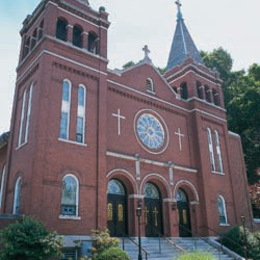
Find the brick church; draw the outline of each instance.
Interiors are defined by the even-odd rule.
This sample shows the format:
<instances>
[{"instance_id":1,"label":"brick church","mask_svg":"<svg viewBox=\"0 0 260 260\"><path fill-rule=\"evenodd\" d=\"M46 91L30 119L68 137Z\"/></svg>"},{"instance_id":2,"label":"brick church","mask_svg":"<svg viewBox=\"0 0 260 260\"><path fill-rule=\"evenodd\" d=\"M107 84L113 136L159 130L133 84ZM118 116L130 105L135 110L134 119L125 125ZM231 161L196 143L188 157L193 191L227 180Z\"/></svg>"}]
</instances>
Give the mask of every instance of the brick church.
<instances>
[{"instance_id":1,"label":"brick church","mask_svg":"<svg viewBox=\"0 0 260 260\"><path fill-rule=\"evenodd\" d=\"M146 237L161 236L182 237L198 234L205 236L216 236L216 232L223 232L238 224L242 214L246 217L248 227L253 228L252 215L240 137L228 130L227 122L219 73L209 69L205 66L184 22L179 1L176 27L165 74L161 75L150 59L148 46L144 47L144 57L139 63L122 70L108 70L107 47L107 35L109 28L108 14L103 6L97 11L91 8L88 0L42 0L32 14L27 16L20 31L22 39L10 131L0 136L0 200L1 214L7 216L32 215L43 221L49 229L64 235L67 247L73 239L88 240L93 229L108 227L112 236L137 236L136 208L141 202L142 210L141 236Z\"/></svg>"}]
</instances>

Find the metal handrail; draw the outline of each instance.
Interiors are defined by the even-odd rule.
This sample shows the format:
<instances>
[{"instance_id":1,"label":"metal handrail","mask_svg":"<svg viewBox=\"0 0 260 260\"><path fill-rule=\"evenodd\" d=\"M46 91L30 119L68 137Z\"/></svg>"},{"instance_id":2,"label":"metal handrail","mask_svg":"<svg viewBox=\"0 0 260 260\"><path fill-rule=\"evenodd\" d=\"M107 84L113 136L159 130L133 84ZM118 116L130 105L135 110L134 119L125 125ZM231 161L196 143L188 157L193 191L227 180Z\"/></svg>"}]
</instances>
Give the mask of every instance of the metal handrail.
<instances>
[{"instance_id":1,"label":"metal handrail","mask_svg":"<svg viewBox=\"0 0 260 260\"><path fill-rule=\"evenodd\" d=\"M138 243L131 237L129 235L123 234L123 249L125 252L125 243L124 239L127 238L137 247L139 247ZM148 255L150 255L150 254L146 249L141 246L141 250L145 253L145 259L148 260Z\"/></svg>"},{"instance_id":2,"label":"metal handrail","mask_svg":"<svg viewBox=\"0 0 260 260\"><path fill-rule=\"evenodd\" d=\"M163 237L163 239L164 239L171 245L179 250L183 253L186 253L186 251L180 246L173 241L167 237Z\"/></svg>"},{"instance_id":3,"label":"metal handrail","mask_svg":"<svg viewBox=\"0 0 260 260\"><path fill-rule=\"evenodd\" d=\"M213 229L208 227L209 226L202 226L199 228L205 228L209 230L214 232L214 233L220 237L223 235ZM241 247L243 246L239 243L238 243L232 239L228 237L226 237L224 238L231 242L235 245ZM217 241L222 245L220 246L224 246L221 241Z\"/></svg>"},{"instance_id":4,"label":"metal handrail","mask_svg":"<svg viewBox=\"0 0 260 260\"><path fill-rule=\"evenodd\" d=\"M209 242L207 241L209 240L196 233L191 231L191 230L180 224L179 225L180 227L191 234L192 236L201 240L205 242L211 246ZM220 249L218 248L214 248L217 249L218 253L218 256L219 260L221 260L220 251ZM221 246L221 251L224 252L222 243ZM197 245L195 242L195 247L197 250Z\"/></svg>"}]
</instances>

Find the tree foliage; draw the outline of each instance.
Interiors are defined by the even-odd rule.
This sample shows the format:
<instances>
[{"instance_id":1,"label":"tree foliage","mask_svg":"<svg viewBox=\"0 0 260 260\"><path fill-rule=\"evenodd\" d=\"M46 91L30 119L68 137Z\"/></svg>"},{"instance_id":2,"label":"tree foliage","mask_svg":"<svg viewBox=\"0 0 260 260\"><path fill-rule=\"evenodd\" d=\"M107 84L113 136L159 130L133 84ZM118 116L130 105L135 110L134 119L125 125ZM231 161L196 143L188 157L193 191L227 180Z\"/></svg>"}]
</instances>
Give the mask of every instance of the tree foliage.
<instances>
[{"instance_id":1,"label":"tree foliage","mask_svg":"<svg viewBox=\"0 0 260 260\"><path fill-rule=\"evenodd\" d=\"M3 247L0 253L0 260L29 260L42 260L46 259L50 257L58 257L62 256L61 251L62 245L63 247L63 242L61 238L56 235L58 234L54 232L52 233L48 232L44 225L39 221L31 217L26 217L21 221L11 224L4 229L0 233L0 242Z\"/></svg>"},{"instance_id":2,"label":"tree foliage","mask_svg":"<svg viewBox=\"0 0 260 260\"><path fill-rule=\"evenodd\" d=\"M212 69L216 69L220 74L220 76L223 81L223 90L225 105L226 105L229 128L233 132L238 133L241 137L244 151L248 177L250 183L255 183L259 178L256 173L257 168L259 168L260 148L260 122L259 118L260 112L260 106L259 102L260 98L260 65L254 63L249 69L247 73L243 70L237 71L232 71L233 61L230 54L222 48L214 49L211 53L201 51L201 55L206 66Z\"/></svg>"}]
</instances>

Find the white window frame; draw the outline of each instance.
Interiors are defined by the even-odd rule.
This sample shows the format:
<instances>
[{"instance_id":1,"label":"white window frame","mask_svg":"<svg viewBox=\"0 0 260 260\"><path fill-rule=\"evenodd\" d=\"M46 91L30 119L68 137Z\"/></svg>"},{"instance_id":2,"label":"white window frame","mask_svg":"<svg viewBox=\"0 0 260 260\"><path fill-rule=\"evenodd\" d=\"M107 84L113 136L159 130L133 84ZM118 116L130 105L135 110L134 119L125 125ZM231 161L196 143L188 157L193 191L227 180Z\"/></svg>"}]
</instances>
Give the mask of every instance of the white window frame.
<instances>
[{"instance_id":1,"label":"white window frame","mask_svg":"<svg viewBox=\"0 0 260 260\"><path fill-rule=\"evenodd\" d=\"M227 215L226 204L224 197L221 195L219 195L218 198L219 199L221 199L222 204L224 213L225 221L225 223L221 223L221 222L219 223L221 227L222 226L229 226L228 221ZM219 217L220 217L219 207L218 209ZM218 204L218 200L217 201L217 206Z\"/></svg>"},{"instance_id":2,"label":"white window frame","mask_svg":"<svg viewBox=\"0 0 260 260\"><path fill-rule=\"evenodd\" d=\"M220 141L218 131L215 130L214 132L215 134L215 142L217 155L219 170L219 172L223 173L223 163L222 158L220 145Z\"/></svg>"},{"instance_id":3,"label":"white window frame","mask_svg":"<svg viewBox=\"0 0 260 260\"><path fill-rule=\"evenodd\" d=\"M82 142L84 145L85 141L85 123L86 111L85 113L86 109L86 91L87 93L86 87L82 84L81 83L78 87L78 96L79 94L79 89L82 88L83 88L84 92L84 97L83 95L84 100L84 104L83 106L78 103L77 118L78 120L78 117L83 118L83 122L82 137Z\"/></svg>"},{"instance_id":4,"label":"white window frame","mask_svg":"<svg viewBox=\"0 0 260 260\"><path fill-rule=\"evenodd\" d=\"M4 187L5 179L6 165L4 165L2 169L1 181L0 192L0 210L2 207L2 200Z\"/></svg>"},{"instance_id":5,"label":"white window frame","mask_svg":"<svg viewBox=\"0 0 260 260\"><path fill-rule=\"evenodd\" d=\"M61 137L61 128L60 128L59 139L65 140L69 140L70 138L69 134L70 124L70 118L71 100L71 91L72 85L70 80L66 79L64 79L62 85L62 93L61 100L62 98L61 107L61 114L62 116L62 113L66 113L68 115L67 130L67 138L65 138ZM69 85L69 101L64 101L63 98L63 85L66 81ZM61 127L61 117L60 118L60 125Z\"/></svg>"},{"instance_id":6,"label":"white window frame","mask_svg":"<svg viewBox=\"0 0 260 260\"><path fill-rule=\"evenodd\" d=\"M212 138L211 130L208 126L207 130L208 142L209 147L210 163L211 171L216 171L215 160L214 156L214 152ZM213 170L212 168L211 166L213 166Z\"/></svg>"},{"instance_id":7,"label":"white window frame","mask_svg":"<svg viewBox=\"0 0 260 260\"><path fill-rule=\"evenodd\" d=\"M18 186L19 184L22 185L21 181L22 181L21 177L18 177L18 179L16 181L14 193L13 209L13 214L17 214L16 210L17 204L17 200L19 197L19 205L20 203L21 193L21 189L20 187L20 191L18 195ZM18 213L19 215L19 212Z\"/></svg>"},{"instance_id":8,"label":"white window frame","mask_svg":"<svg viewBox=\"0 0 260 260\"><path fill-rule=\"evenodd\" d=\"M25 111L26 98L27 92L25 88L23 95L22 107L20 121L20 126L19 133L18 146L19 148L22 144L23 130L24 115Z\"/></svg>"},{"instance_id":9,"label":"white window frame","mask_svg":"<svg viewBox=\"0 0 260 260\"><path fill-rule=\"evenodd\" d=\"M151 78L147 78L146 81L146 88L147 92L154 94L155 94L154 83L152 79ZM151 85L151 89L148 88L148 83L147 85L148 81Z\"/></svg>"},{"instance_id":10,"label":"white window frame","mask_svg":"<svg viewBox=\"0 0 260 260\"><path fill-rule=\"evenodd\" d=\"M62 182L63 185L63 181L68 177L73 177L71 178L75 179L77 187L76 198L76 215L65 215L61 214L59 218L62 219L80 219L79 214L79 183L78 179L75 175L71 174L67 174L63 177ZM62 205L62 184L61 186L61 207Z\"/></svg>"},{"instance_id":11,"label":"white window frame","mask_svg":"<svg viewBox=\"0 0 260 260\"><path fill-rule=\"evenodd\" d=\"M29 126L31 111L32 93L33 95L33 82L30 87L29 94L29 98L27 110L26 128L25 131L25 143L29 142L28 141Z\"/></svg>"}]
</instances>

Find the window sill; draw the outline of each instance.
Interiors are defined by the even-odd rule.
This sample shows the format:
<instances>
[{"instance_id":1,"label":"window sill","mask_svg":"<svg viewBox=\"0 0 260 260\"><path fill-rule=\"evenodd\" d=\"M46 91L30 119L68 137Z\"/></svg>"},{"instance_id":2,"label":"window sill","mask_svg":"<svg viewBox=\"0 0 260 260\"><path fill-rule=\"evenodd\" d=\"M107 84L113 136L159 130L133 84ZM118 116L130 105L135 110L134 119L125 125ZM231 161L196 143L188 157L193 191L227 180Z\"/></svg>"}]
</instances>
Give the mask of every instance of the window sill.
<instances>
[{"instance_id":1,"label":"window sill","mask_svg":"<svg viewBox=\"0 0 260 260\"><path fill-rule=\"evenodd\" d=\"M229 227L231 225L228 223L223 224L225 223L221 224L218 225L225 227Z\"/></svg>"},{"instance_id":2,"label":"window sill","mask_svg":"<svg viewBox=\"0 0 260 260\"><path fill-rule=\"evenodd\" d=\"M156 93L153 91L147 90L148 93L155 95Z\"/></svg>"},{"instance_id":3,"label":"window sill","mask_svg":"<svg viewBox=\"0 0 260 260\"><path fill-rule=\"evenodd\" d=\"M60 215L59 218L59 219L66 220L81 220L81 217L77 216L64 215Z\"/></svg>"},{"instance_id":4,"label":"window sill","mask_svg":"<svg viewBox=\"0 0 260 260\"><path fill-rule=\"evenodd\" d=\"M80 146L87 147L87 144L85 143L80 143L75 141L67 140L69 139L58 138L59 141L67 143L76 145Z\"/></svg>"},{"instance_id":5,"label":"window sill","mask_svg":"<svg viewBox=\"0 0 260 260\"><path fill-rule=\"evenodd\" d=\"M223 172L212 171L213 175L214 174L225 176L225 173Z\"/></svg>"},{"instance_id":6,"label":"window sill","mask_svg":"<svg viewBox=\"0 0 260 260\"><path fill-rule=\"evenodd\" d=\"M254 218L254 222L258 224L260 224L260 219L258 218Z\"/></svg>"},{"instance_id":7,"label":"window sill","mask_svg":"<svg viewBox=\"0 0 260 260\"><path fill-rule=\"evenodd\" d=\"M26 142L22 144L16 148L16 151L22 148L28 144L28 142Z\"/></svg>"}]
</instances>

